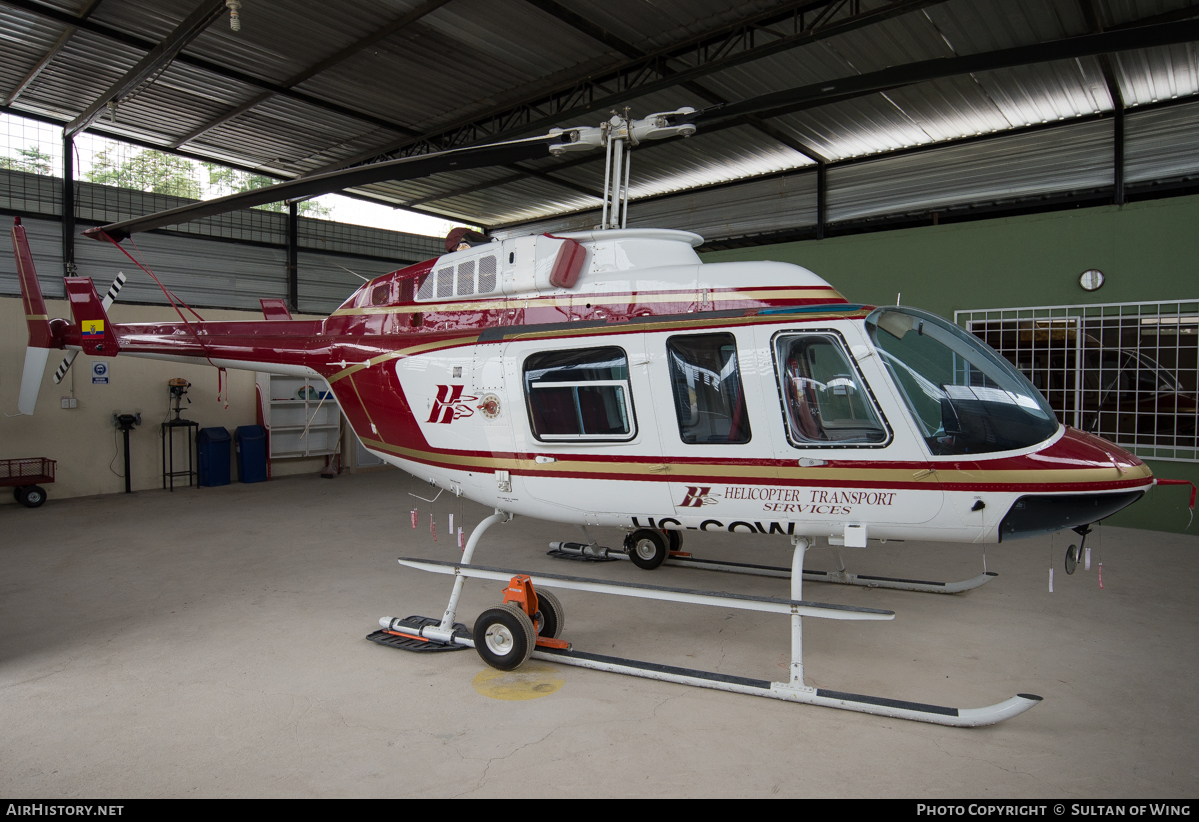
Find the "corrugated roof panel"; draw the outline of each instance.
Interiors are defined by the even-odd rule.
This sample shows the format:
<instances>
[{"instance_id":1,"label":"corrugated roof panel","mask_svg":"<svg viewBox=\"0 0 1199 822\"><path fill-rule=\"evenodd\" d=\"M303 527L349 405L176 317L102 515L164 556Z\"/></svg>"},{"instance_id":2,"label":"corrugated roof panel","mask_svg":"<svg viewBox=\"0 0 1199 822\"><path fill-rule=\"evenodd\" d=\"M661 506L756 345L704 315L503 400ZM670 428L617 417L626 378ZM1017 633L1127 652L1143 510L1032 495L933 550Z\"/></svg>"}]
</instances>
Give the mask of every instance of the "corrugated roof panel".
<instances>
[{"instance_id":1,"label":"corrugated roof panel","mask_svg":"<svg viewBox=\"0 0 1199 822\"><path fill-rule=\"evenodd\" d=\"M537 179L527 178L483 191L426 204L423 208L456 217L478 215L476 219L486 225L542 218L556 213L579 210L594 205L594 199Z\"/></svg>"},{"instance_id":2,"label":"corrugated roof panel","mask_svg":"<svg viewBox=\"0 0 1199 822\"><path fill-rule=\"evenodd\" d=\"M629 226L675 228L699 233L710 241L797 229L815 225L817 217L816 192L816 175L813 171L680 194L643 203L631 202L629 212Z\"/></svg>"},{"instance_id":3,"label":"corrugated roof panel","mask_svg":"<svg viewBox=\"0 0 1199 822\"><path fill-rule=\"evenodd\" d=\"M800 139L830 159L843 159L923 144L932 141L922 129L894 105L881 95L871 95L782 117L775 120L798 134Z\"/></svg>"},{"instance_id":4,"label":"corrugated roof panel","mask_svg":"<svg viewBox=\"0 0 1199 822\"><path fill-rule=\"evenodd\" d=\"M27 13L21 10L0 5L0 46L6 59L0 60L0 100L4 99L53 46L65 30L64 26Z\"/></svg>"},{"instance_id":5,"label":"corrugated roof panel","mask_svg":"<svg viewBox=\"0 0 1199 822\"><path fill-rule=\"evenodd\" d=\"M656 0L652 3L621 2L612 0L563 0L562 5L644 51L648 52L778 6L777 0L751 0L744 2L725 0Z\"/></svg>"},{"instance_id":6,"label":"corrugated roof panel","mask_svg":"<svg viewBox=\"0 0 1199 822\"><path fill-rule=\"evenodd\" d=\"M828 221L834 222L968 204L1012 200L1038 195L1101 188L1113 185L1112 120L1105 120L974 142L832 168L828 172Z\"/></svg>"},{"instance_id":7,"label":"corrugated roof panel","mask_svg":"<svg viewBox=\"0 0 1199 822\"><path fill-rule=\"evenodd\" d=\"M1013 127L1050 122L1112 109L1104 80L1096 60L1089 59L1071 60L978 73L973 76Z\"/></svg>"},{"instance_id":8,"label":"corrugated roof panel","mask_svg":"<svg viewBox=\"0 0 1199 822\"><path fill-rule=\"evenodd\" d=\"M1125 180L1129 183L1199 176L1199 103L1188 103L1147 111L1129 113L1125 120Z\"/></svg>"},{"instance_id":9,"label":"corrugated roof panel","mask_svg":"<svg viewBox=\"0 0 1199 822\"><path fill-rule=\"evenodd\" d=\"M631 194L635 199L696 186L728 181L808 165L814 162L749 125L706 134L698 133L691 138L658 148L634 149Z\"/></svg>"},{"instance_id":10,"label":"corrugated roof panel","mask_svg":"<svg viewBox=\"0 0 1199 822\"><path fill-rule=\"evenodd\" d=\"M404 113L403 123L421 132L530 93L534 88L552 84L555 75L584 73L608 62L601 45L525 3L503 5L455 0L363 53L301 85L302 90L367 111Z\"/></svg>"},{"instance_id":11,"label":"corrugated roof panel","mask_svg":"<svg viewBox=\"0 0 1199 822\"><path fill-rule=\"evenodd\" d=\"M439 173L435 175L403 181L392 181L373 184L360 188L364 192L394 200L398 203L407 203L430 196L446 195L492 181L503 180L513 176L516 172L511 169L499 167ZM430 205L438 201L430 201ZM490 190L485 187L482 191Z\"/></svg>"},{"instance_id":12,"label":"corrugated roof panel","mask_svg":"<svg viewBox=\"0 0 1199 822\"><path fill-rule=\"evenodd\" d=\"M930 6L923 12L956 55L973 54L1084 34L1088 31L1079 3L1070 1L1044 2L1040 0L1001 0L983 3L956 1Z\"/></svg>"},{"instance_id":13,"label":"corrugated roof panel","mask_svg":"<svg viewBox=\"0 0 1199 822\"><path fill-rule=\"evenodd\" d=\"M1199 53L1194 42L1167 47L1132 51L1115 54L1116 71L1126 105L1133 106L1192 95L1199 91Z\"/></svg>"},{"instance_id":14,"label":"corrugated roof panel","mask_svg":"<svg viewBox=\"0 0 1199 822\"><path fill-rule=\"evenodd\" d=\"M143 55L140 51L88 32L77 30L75 34L22 95L19 101L21 107L60 113L72 118L81 112L141 59Z\"/></svg>"}]
</instances>

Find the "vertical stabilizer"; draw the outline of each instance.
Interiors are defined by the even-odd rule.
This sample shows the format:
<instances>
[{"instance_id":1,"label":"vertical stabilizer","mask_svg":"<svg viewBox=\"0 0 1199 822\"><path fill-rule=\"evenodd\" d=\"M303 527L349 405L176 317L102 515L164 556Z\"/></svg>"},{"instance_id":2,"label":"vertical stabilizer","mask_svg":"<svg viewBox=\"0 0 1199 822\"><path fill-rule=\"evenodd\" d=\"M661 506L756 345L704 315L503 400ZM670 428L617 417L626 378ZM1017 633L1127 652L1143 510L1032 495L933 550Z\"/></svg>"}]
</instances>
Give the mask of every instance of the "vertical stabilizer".
<instances>
[{"instance_id":1,"label":"vertical stabilizer","mask_svg":"<svg viewBox=\"0 0 1199 822\"><path fill-rule=\"evenodd\" d=\"M29 415L33 414L53 339L46 307L41 291L25 231L19 217L14 219L12 238L15 258L28 332L28 342L18 401L19 414Z\"/></svg>"},{"instance_id":2,"label":"vertical stabilizer","mask_svg":"<svg viewBox=\"0 0 1199 822\"><path fill-rule=\"evenodd\" d=\"M14 218L15 223L12 232L12 237L15 259L29 336L28 346L44 348L52 348L52 336L46 307L40 288L24 227L19 218Z\"/></svg>"}]
</instances>

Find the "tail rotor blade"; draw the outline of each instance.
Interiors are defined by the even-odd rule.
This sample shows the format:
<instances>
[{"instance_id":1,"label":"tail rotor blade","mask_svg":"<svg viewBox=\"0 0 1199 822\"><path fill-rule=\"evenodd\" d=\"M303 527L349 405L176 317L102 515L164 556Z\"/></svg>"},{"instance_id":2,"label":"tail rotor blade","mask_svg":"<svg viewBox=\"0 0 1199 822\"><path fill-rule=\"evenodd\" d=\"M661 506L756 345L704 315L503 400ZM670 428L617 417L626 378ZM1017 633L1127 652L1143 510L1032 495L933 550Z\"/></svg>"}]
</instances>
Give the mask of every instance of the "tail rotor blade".
<instances>
[{"instance_id":1,"label":"tail rotor blade","mask_svg":"<svg viewBox=\"0 0 1199 822\"><path fill-rule=\"evenodd\" d=\"M67 354L62 361L54 374L53 380L56 385L60 383L73 363L79 352L71 349Z\"/></svg>"},{"instance_id":2,"label":"tail rotor blade","mask_svg":"<svg viewBox=\"0 0 1199 822\"><path fill-rule=\"evenodd\" d=\"M123 272L119 271L116 277L110 286L102 302L104 309L110 308L126 282L127 278Z\"/></svg>"},{"instance_id":3,"label":"tail rotor blade","mask_svg":"<svg viewBox=\"0 0 1199 822\"><path fill-rule=\"evenodd\" d=\"M27 346L18 402L18 410L20 414L27 415L33 414L43 376L50 352L49 348Z\"/></svg>"}]
</instances>

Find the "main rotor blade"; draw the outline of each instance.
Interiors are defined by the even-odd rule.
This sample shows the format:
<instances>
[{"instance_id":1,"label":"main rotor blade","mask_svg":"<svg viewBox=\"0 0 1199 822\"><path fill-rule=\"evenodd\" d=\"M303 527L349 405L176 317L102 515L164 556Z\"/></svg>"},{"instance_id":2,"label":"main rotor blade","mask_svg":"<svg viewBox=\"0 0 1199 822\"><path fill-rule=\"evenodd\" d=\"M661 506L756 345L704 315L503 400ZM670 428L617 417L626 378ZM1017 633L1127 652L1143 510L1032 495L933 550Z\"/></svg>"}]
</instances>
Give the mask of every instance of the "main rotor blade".
<instances>
[{"instance_id":1,"label":"main rotor blade","mask_svg":"<svg viewBox=\"0 0 1199 822\"><path fill-rule=\"evenodd\" d=\"M128 220L93 228L83 232L85 236L101 240L107 236L119 241L132 234L286 199L310 197L377 182L413 179L441 172L499 165L545 156L549 145L565 142L563 135L554 134L450 150L334 171L196 203Z\"/></svg>"},{"instance_id":2,"label":"main rotor blade","mask_svg":"<svg viewBox=\"0 0 1199 822\"><path fill-rule=\"evenodd\" d=\"M698 125L750 114L769 117L926 81L976 72L1138 49L1162 46L1199 40L1199 19L1182 22L1173 22L1086 35L1043 43L949 58L939 58L885 69L861 75L817 83L767 94L734 103L714 106L696 113L690 119Z\"/></svg>"}]
</instances>

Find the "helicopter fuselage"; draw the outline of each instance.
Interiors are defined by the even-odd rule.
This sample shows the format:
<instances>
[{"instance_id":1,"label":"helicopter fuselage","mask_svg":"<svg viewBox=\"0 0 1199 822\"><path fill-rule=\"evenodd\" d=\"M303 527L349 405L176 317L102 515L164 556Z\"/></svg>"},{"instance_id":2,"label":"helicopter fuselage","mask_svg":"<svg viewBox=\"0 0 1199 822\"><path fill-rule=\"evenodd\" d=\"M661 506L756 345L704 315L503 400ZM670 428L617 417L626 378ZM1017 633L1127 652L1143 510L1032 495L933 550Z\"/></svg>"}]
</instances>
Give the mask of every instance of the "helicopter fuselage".
<instances>
[{"instance_id":1,"label":"helicopter fuselage","mask_svg":"<svg viewBox=\"0 0 1199 822\"><path fill-rule=\"evenodd\" d=\"M1135 501L1154 481L1143 461L1109 442L1059 425L1029 383L1026 392L998 365L955 338L945 322L919 312L849 304L831 285L802 267L778 263L702 264L692 249L701 239L685 232L629 230L518 238L445 255L367 282L326 320L110 324L111 337L84 339L80 322L52 321L53 346L164 359L324 378L362 444L384 460L447 490L512 513L583 525L825 537L854 546L876 539L991 542L1091 523Z\"/></svg>"}]
</instances>

